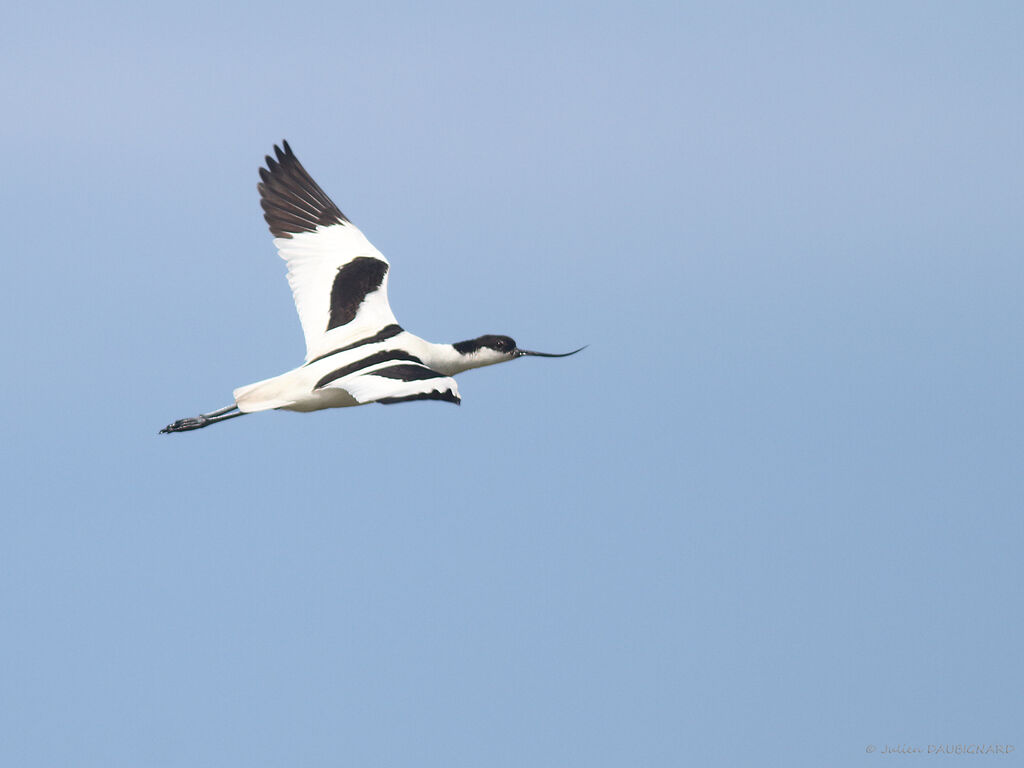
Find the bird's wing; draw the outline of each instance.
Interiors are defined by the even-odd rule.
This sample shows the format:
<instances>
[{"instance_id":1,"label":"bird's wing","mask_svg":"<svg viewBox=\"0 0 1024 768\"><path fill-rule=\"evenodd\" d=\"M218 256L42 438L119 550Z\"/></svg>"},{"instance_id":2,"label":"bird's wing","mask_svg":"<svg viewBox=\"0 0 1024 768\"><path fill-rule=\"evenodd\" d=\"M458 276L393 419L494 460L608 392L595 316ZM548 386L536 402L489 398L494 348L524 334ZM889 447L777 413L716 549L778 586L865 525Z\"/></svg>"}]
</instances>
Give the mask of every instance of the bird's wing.
<instances>
[{"instance_id":1,"label":"bird's wing","mask_svg":"<svg viewBox=\"0 0 1024 768\"><path fill-rule=\"evenodd\" d=\"M376 353L361 361L346 366L322 377L315 389L333 388L344 389L360 404L375 402L387 404L417 400L439 400L459 404L461 400L455 380L431 369L409 353L399 350L387 350Z\"/></svg>"},{"instance_id":2,"label":"bird's wing","mask_svg":"<svg viewBox=\"0 0 1024 768\"><path fill-rule=\"evenodd\" d=\"M280 256L287 262L288 278L305 337L308 361L365 337L369 337L396 323L387 297L388 261L344 215L300 164L287 142L283 142L283 150L274 145L276 159L266 156L266 168L259 169L262 182L258 185L264 214Z\"/></svg>"}]
</instances>

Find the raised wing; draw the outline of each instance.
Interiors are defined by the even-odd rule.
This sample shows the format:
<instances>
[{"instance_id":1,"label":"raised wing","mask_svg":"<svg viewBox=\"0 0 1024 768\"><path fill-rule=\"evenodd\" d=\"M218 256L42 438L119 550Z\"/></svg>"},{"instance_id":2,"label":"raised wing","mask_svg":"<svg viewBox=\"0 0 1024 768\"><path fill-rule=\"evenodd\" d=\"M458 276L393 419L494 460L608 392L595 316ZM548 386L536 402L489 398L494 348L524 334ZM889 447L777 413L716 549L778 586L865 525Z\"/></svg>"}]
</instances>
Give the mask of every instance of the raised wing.
<instances>
[{"instance_id":1,"label":"raised wing","mask_svg":"<svg viewBox=\"0 0 1024 768\"><path fill-rule=\"evenodd\" d=\"M336 388L345 390L360 404L375 402L389 404L417 400L440 400L459 404L461 400L455 380L431 369L414 356L402 350L385 350L324 375L314 389Z\"/></svg>"},{"instance_id":2,"label":"raised wing","mask_svg":"<svg viewBox=\"0 0 1024 768\"><path fill-rule=\"evenodd\" d=\"M306 341L306 361L310 360L397 324L389 306L387 292L389 262L344 215L300 164L286 141L282 149L274 145L276 159L266 156L266 168L259 169L262 182L258 185L264 214L280 256L287 262L288 278Z\"/></svg>"}]
</instances>

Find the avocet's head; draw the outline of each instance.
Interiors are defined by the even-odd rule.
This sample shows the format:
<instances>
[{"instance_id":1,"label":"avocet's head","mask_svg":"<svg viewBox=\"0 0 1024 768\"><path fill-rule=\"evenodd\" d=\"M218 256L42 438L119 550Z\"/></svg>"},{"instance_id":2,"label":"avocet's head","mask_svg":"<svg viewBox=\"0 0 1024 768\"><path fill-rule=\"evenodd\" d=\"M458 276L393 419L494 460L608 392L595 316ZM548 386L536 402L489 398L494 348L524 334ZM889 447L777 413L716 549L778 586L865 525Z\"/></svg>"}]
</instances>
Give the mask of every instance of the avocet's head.
<instances>
[{"instance_id":1,"label":"avocet's head","mask_svg":"<svg viewBox=\"0 0 1024 768\"><path fill-rule=\"evenodd\" d=\"M466 363L471 363L470 367L481 367L507 361L524 356L563 357L575 354L585 348L585 346L571 352L558 354L538 352L520 349L511 337L498 335L485 335L475 339L459 342L453 345L457 352L466 358Z\"/></svg>"}]
</instances>

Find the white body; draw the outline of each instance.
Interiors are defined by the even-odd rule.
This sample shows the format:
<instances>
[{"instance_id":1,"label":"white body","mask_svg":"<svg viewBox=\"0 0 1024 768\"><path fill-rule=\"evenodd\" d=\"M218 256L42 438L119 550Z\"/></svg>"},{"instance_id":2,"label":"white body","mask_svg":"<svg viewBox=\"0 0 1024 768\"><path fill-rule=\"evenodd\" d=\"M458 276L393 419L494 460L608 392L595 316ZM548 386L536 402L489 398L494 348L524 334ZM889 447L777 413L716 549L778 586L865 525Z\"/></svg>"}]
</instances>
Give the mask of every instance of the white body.
<instances>
[{"instance_id":1,"label":"white body","mask_svg":"<svg viewBox=\"0 0 1024 768\"><path fill-rule=\"evenodd\" d=\"M306 412L329 408L358 406L400 392L411 393L410 383L394 382L371 376L373 371L394 364L388 361L360 369L359 373L338 380L337 384L316 388L317 382L334 371L357 362L377 352L398 349L409 351L430 368L448 377L469 369L501 362L509 358L492 350L482 349L470 355L459 354L451 344L437 344L429 342L406 331L383 342L367 344L323 358L275 377L234 389L235 403L242 412L278 409ZM419 391L439 391L440 385L449 384L458 393L454 380L446 378L419 382Z\"/></svg>"}]
</instances>

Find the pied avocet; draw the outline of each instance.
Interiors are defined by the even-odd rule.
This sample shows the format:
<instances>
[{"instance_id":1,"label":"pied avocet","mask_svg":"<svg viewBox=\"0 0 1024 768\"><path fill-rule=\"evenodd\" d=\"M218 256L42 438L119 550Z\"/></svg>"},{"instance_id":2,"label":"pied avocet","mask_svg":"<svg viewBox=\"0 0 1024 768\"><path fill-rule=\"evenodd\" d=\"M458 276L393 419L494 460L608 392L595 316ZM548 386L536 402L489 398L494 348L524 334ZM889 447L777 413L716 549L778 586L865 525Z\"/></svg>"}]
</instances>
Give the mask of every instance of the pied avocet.
<instances>
[{"instance_id":1,"label":"pied avocet","mask_svg":"<svg viewBox=\"0 0 1024 768\"><path fill-rule=\"evenodd\" d=\"M509 336L488 335L452 344L437 344L426 341L400 328L390 308L387 295L389 262L340 211L300 164L286 141L282 149L274 145L276 160L267 156L258 187L265 216L280 256L286 261L289 281L306 341L306 357L303 365L287 373L235 389L233 405L171 423L161 433L189 431L252 412L276 409L307 412L328 408L355 406L375 402L387 404L416 400L439 400L459 404L460 398L454 374L524 356L566 357L584 348L560 355L519 349Z\"/></svg>"}]
</instances>

